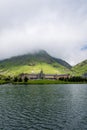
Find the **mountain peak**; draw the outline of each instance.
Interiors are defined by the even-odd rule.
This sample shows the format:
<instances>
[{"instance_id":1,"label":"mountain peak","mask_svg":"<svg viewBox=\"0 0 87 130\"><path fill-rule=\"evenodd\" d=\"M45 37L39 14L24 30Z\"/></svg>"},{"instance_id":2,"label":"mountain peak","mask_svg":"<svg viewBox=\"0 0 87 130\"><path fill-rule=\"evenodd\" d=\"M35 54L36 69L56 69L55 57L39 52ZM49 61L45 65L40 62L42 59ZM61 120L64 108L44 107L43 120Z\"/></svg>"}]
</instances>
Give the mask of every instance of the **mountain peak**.
<instances>
[{"instance_id":1,"label":"mountain peak","mask_svg":"<svg viewBox=\"0 0 87 130\"><path fill-rule=\"evenodd\" d=\"M36 53L43 54L49 54L44 50L40 50Z\"/></svg>"},{"instance_id":2,"label":"mountain peak","mask_svg":"<svg viewBox=\"0 0 87 130\"><path fill-rule=\"evenodd\" d=\"M60 59L55 58L49 55L46 51L42 50L40 50L40 51L32 53L30 53L23 55L10 58L6 60L0 61L0 69L1 73L3 69L4 74L5 72L7 73L5 74L10 73L14 75L14 73L19 74L25 72L23 73L27 72L25 73L31 73L33 71L36 73L38 73L42 67L42 69L43 69L45 73L57 73L61 74L62 73L66 73L66 70L69 70L70 72L69 67L70 65L66 62L61 59L61 62Z\"/></svg>"},{"instance_id":3,"label":"mountain peak","mask_svg":"<svg viewBox=\"0 0 87 130\"><path fill-rule=\"evenodd\" d=\"M32 53L30 53L23 55L17 56L1 61L0 62L1 63L5 62L3 63L8 62L10 63L8 64L13 64L14 66L14 64L18 65L22 64L25 65L29 63L33 63L31 62L36 63L40 62L41 63L42 62L50 64L57 63L67 68L71 68L71 66L65 61L64 60L55 58L51 56L44 50L40 50Z\"/></svg>"}]
</instances>

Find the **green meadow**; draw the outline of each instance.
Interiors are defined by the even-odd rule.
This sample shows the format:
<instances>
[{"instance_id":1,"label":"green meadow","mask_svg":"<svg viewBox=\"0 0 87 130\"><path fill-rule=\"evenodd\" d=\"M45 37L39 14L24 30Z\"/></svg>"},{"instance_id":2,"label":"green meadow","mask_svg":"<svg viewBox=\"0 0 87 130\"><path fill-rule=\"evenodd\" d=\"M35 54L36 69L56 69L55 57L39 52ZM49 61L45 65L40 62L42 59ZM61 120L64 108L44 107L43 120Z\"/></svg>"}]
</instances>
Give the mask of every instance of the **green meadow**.
<instances>
[{"instance_id":1,"label":"green meadow","mask_svg":"<svg viewBox=\"0 0 87 130\"><path fill-rule=\"evenodd\" d=\"M73 76L81 76L85 73L87 73L87 60L84 61L72 67L73 66L71 66L65 61L64 60L55 58L51 56L45 51L40 51L40 52L32 54L28 54L20 56L13 57L5 60L0 61L0 75L2 75L6 77L8 76L12 77L17 76L22 73L39 73L41 70L42 69L45 74L69 74Z\"/></svg>"},{"instance_id":2,"label":"green meadow","mask_svg":"<svg viewBox=\"0 0 87 130\"><path fill-rule=\"evenodd\" d=\"M1 70L1 74L7 76L16 76L20 74L21 73L38 73L42 70L40 69L43 69L43 71L46 75L47 73L52 74L62 74L68 72L66 73L70 73L70 70L62 66L57 64L55 68L54 64L40 63L42 64L37 64L34 66L25 65L15 66L10 66L4 67L6 68Z\"/></svg>"},{"instance_id":3,"label":"green meadow","mask_svg":"<svg viewBox=\"0 0 87 130\"><path fill-rule=\"evenodd\" d=\"M86 60L82 62L73 67L71 68L73 69L71 69L74 75L76 76L80 76L84 74L85 73L87 73L87 60Z\"/></svg>"}]
</instances>

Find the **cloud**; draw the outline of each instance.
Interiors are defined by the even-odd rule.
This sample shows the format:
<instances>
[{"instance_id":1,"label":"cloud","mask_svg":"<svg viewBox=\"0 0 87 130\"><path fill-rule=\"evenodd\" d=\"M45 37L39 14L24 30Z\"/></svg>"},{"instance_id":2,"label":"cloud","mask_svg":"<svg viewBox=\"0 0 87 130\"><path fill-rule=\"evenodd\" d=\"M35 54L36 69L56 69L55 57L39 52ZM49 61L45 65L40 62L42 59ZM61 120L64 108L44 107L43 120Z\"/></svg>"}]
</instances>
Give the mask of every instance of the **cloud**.
<instances>
[{"instance_id":1,"label":"cloud","mask_svg":"<svg viewBox=\"0 0 87 130\"><path fill-rule=\"evenodd\" d=\"M56 56L57 58L61 58L67 61L72 65L77 63L83 60L87 59L87 51L82 51L81 48L85 48L84 47L86 43L84 42L87 41L87 2L84 0L60 0L31 0L33 1L27 0L18 0L20 1L15 0L11 1L12 0L3 0L0 4L0 20L1 18L0 25L0 59L8 58L9 57L26 53L31 52L34 50L44 49L49 52L52 56Z\"/></svg>"},{"instance_id":2,"label":"cloud","mask_svg":"<svg viewBox=\"0 0 87 130\"><path fill-rule=\"evenodd\" d=\"M81 51L86 51L87 49L87 44L85 44L81 49Z\"/></svg>"}]
</instances>

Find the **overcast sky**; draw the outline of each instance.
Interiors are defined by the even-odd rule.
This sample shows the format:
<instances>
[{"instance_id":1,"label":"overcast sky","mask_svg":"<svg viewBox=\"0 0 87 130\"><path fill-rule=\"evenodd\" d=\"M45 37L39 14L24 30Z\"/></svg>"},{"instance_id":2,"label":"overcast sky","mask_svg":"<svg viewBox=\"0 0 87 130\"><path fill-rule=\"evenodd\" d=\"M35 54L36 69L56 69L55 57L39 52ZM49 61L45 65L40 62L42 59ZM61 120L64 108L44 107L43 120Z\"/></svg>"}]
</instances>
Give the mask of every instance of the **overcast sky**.
<instances>
[{"instance_id":1,"label":"overcast sky","mask_svg":"<svg viewBox=\"0 0 87 130\"><path fill-rule=\"evenodd\" d=\"M72 65L76 64L83 60L87 59L87 0L0 0L0 60L3 59L17 55L21 55L22 54L31 52L35 50L41 49L45 50L50 54L57 57L67 61Z\"/></svg>"}]
</instances>

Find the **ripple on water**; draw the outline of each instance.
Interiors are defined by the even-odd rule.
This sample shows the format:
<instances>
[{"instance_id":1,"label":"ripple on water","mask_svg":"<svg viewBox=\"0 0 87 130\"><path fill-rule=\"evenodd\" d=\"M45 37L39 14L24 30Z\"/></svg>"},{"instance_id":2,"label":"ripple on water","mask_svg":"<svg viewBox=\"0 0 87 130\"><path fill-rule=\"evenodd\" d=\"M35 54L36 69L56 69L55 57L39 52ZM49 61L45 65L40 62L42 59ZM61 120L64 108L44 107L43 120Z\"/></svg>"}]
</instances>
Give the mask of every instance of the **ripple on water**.
<instances>
[{"instance_id":1,"label":"ripple on water","mask_svg":"<svg viewBox=\"0 0 87 130\"><path fill-rule=\"evenodd\" d=\"M2 85L4 86L0 86L0 130L47 130L87 130L87 85L52 85L30 86L26 85L26 86L21 85L16 86L10 85Z\"/></svg>"}]
</instances>

